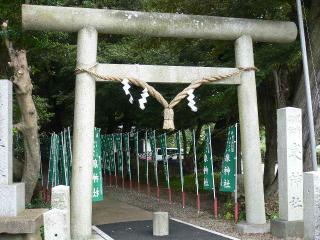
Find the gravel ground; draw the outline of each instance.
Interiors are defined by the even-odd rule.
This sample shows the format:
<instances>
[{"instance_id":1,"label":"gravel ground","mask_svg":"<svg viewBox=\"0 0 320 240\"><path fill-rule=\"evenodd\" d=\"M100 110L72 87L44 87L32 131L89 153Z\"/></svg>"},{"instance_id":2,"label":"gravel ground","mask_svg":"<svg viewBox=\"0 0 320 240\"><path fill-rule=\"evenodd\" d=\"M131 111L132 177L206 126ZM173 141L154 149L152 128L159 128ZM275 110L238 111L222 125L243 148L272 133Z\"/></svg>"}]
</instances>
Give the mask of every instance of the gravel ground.
<instances>
[{"instance_id":1,"label":"gravel ground","mask_svg":"<svg viewBox=\"0 0 320 240\"><path fill-rule=\"evenodd\" d=\"M169 204L169 201L165 199L158 200L153 193L148 197L145 193L134 191L136 190L131 191L127 189L123 190L122 188L111 187L107 187L107 194L111 194L113 198L127 203L149 211L165 211L169 212L170 217L174 218L193 224L215 231L228 235L242 239L251 240L255 240L262 239L260 240L271 239L279 239L274 237L270 234L241 234L237 233L234 223L230 221L220 220L215 220L212 215L206 211L198 213L196 208L188 205L183 209L181 204L174 199L172 204Z\"/></svg>"}]
</instances>

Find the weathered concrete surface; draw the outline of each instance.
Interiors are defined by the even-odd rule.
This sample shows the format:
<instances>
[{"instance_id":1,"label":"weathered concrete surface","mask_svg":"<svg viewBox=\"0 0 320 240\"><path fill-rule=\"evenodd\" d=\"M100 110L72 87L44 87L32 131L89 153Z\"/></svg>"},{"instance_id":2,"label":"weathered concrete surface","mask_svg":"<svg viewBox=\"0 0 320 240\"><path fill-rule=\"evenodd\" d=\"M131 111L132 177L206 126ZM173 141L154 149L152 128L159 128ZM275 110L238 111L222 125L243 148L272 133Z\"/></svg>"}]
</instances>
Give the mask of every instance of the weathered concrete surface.
<instances>
[{"instance_id":1,"label":"weathered concrete surface","mask_svg":"<svg viewBox=\"0 0 320 240\"><path fill-rule=\"evenodd\" d=\"M12 148L12 93L13 89L12 86L12 82L8 80L0 80L0 217L12 217L16 216L25 209L25 183L12 183L13 178L12 174L13 170L13 166L12 155L13 155Z\"/></svg>"},{"instance_id":2,"label":"weathered concrete surface","mask_svg":"<svg viewBox=\"0 0 320 240\"><path fill-rule=\"evenodd\" d=\"M103 237L98 234L100 233L97 233L93 228L92 234L90 238L90 240L105 240L105 238L103 238Z\"/></svg>"},{"instance_id":3,"label":"weathered concrete surface","mask_svg":"<svg viewBox=\"0 0 320 240\"><path fill-rule=\"evenodd\" d=\"M96 89L95 80L88 73L81 73L76 76L74 115L73 148L72 182L71 185L71 237L78 240L87 239L91 236L92 202L92 176L94 136L95 102L95 97ZM77 53L77 66L81 67L92 66L96 63L98 32L93 28L84 28L78 32Z\"/></svg>"},{"instance_id":4,"label":"weathered concrete surface","mask_svg":"<svg viewBox=\"0 0 320 240\"><path fill-rule=\"evenodd\" d=\"M36 233L22 234L0 234L0 240L42 240L40 231L39 229Z\"/></svg>"},{"instance_id":5,"label":"weathered concrete surface","mask_svg":"<svg viewBox=\"0 0 320 240\"><path fill-rule=\"evenodd\" d=\"M271 221L271 233L275 236L285 239L303 237L303 170L302 147L302 131L301 110L297 108L288 107L277 110L277 142L278 170L279 192L279 219Z\"/></svg>"},{"instance_id":6,"label":"weathered concrete surface","mask_svg":"<svg viewBox=\"0 0 320 240\"><path fill-rule=\"evenodd\" d=\"M229 74L239 70L235 68L224 68L202 67L178 66L170 66L148 65L130 64L132 65L124 64L98 64L96 67L96 72L102 75L109 76L118 76L124 78L132 77L146 82L163 83L182 83L189 84L194 81L207 77ZM240 84L240 74L223 80L212 82L212 84ZM97 78L96 81L104 81Z\"/></svg>"},{"instance_id":7,"label":"weathered concrete surface","mask_svg":"<svg viewBox=\"0 0 320 240\"><path fill-rule=\"evenodd\" d=\"M169 217L168 212L154 212L153 215L153 235L156 236L165 236L169 235Z\"/></svg>"},{"instance_id":8,"label":"weathered concrete surface","mask_svg":"<svg viewBox=\"0 0 320 240\"><path fill-rule=\"evenodd\" d=\"M278 109L277 114L277 146L279 179L278 177L279 185L279 219L290 221L303 221L303 170L302 147L302 131L301 110L296 108L288 107L286 108Z\"/></svg>"},{"instance_id":9,"label":"weathered concrete surface","mask_svg":"<svg viewBox=\"0 0 320 240\"><path fill-rule=\"evenodd\" d=\"M304 240L320 240L320 172L312 171L314 172L305 172L303 176L304 196Z\"/></svg>"},{"instance_id":10,"label":"weathered concrete surface","mask_svg":"<svg viewBox=\"0 0 320 240\"><path fill-rule=\"evenodd\" d=\"M1 108L0 115L0 185L5 184L11 184L13 179L12 174L12 127L12 82L6 79L0 79L0 110Z\"/></svg>"},{"instance_id":11,"label":"weathered concrete surface","mask_svg":"<svg viewBox=\"0 0 320 240\"><path fill-rule=\"evenodd\" d=\"M55 209L51 209L51 210L43 214L44 222L44 236L46 240L70 240L70 230L67 221L67 214L66 210Z\"/></svg>"},{"instance_id":12,"label":"weathered concrete surface","mask_svg":"<svg viewBox=\"0 0 320 240\"><path fill-rule=\"evenodd\" d=\"M99 225L111 223L122 222L132 221L145 220L152 220L152 213L137 207L133 206L121 201L114 199L107 193L103 201L99 202L93 204L93 225Z\"/></svg>"},{"instance_id":13,"label":"weathered concrete surface","mask_svg":"<svg viewBox=\"0 0 320 240\"><path fill-rule=\"evenodd\" d=\"M266 233L270 232L270 223L260 224L250 224L245 222L241 222L236 225L237 231L243 234L251 234L249 233L258 234Z\"/></svg>"},{"instance_id":14,"label":"weathered concrete surface","mask_svg":"<svg viewBox=\"0 0 320 240\"><path fill-rule=\"evenodd\" d=\"M246 220L248 224L255 224L262 225L266 223L265 208L263 182L263 177L261 167L262 160L261 159L260 144L259 125L257 103L257 98L255 76L255 72L252 71L241 73L241 85L238 86L238 101L241 138L241 147L243 163L246 210ZM254 67L253 43L250 36L243 36L236 41L235 45L236 67Z\"/></svg>"},{"instance_id":15,"label":"weathered concrete surface","mask_svg":"<svg viewBox=\"0 0 320 240\"><path fill-rule=\"evenodd\" d=\"M23 183L13 183L15 184L5 185L0 185L0 217L12 217L16 216L22 212L25 208L25 184Z\"/></svg>"},{"instance_id":16,"label":"weathered concrete surface","mask_svg":"<svg viewBox=\"0 0 320 240\"><path fill-rule=\"evenodd\" d=\"M68 186L60 185L52 188L51 205L52 209L56 209L64 211L66 215L66 220L63 227L65 232L66 239L70 239L70 191L70 187Z\"/></svg>"},{"instance_id":17,"label":"weathered concrete surface","mask_svg":"<svg viewBox=\"0 0 320 240\"><path fill-rule=\"evenodd\" d=\"M37 232L42 224L43 226L43 218L42 214L49 210L46 209L26 209L17 216L15 217L1 217L0 220L0 233L9 233L13 234L30 233L37 233Z\"/></svg>"},{"instance_id":18,"label":"weathered concrete surface","mask_svg":"<svg viewBox=\"0 0 320 240\"><path fill-rule=\"evenodd\" d=\"M179 14L137 12L105 9L97 9L75 8L32 5L22 5L22 20L23 28L27 30L61 31L76 32L85 27L90 26L96 28L98 32L109 34L134 34L161 37L200 38L222 40L235 40L243 35L247 35L252 37L254 41L271 42L291 42L295 40L297 35L297 28L295 24L291 22L284 22L260 20L249 19L229 18L209 16L203 16Z\"/></svg>"},{"instance_id":19,"label":"weathered concrete surface","mask_svg":"<svg viewBox=\"0 0 320 240\"><path fill-rule=\"evenodd\" d=\"M304 234L304 222L302 221L289 221L277 219L275 220L271 220L271 231L272 235L282 239L292 239L303 238Z\"/></svg>"}]
</instances>

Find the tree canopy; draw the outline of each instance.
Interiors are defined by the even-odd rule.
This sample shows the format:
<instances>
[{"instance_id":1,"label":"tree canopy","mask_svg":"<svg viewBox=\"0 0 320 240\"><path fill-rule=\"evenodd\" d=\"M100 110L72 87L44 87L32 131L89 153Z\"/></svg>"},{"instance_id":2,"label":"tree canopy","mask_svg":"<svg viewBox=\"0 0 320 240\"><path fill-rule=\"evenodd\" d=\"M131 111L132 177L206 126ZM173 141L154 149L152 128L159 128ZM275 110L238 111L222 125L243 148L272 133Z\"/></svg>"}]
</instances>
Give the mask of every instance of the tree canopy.
<instances>
[{"instance_id":1,"label":"tree canopy","mask_svg":"<svg viewBox=\"0 0 320 240\"><path fill-rule=\"evenodd\" d=\"M76 34L56 32L21 32L21 1L3 1L0 5L2 20L9 19L11 34L18 46L27 49L38 107L43 106L40 110L41 127L44 131L60 130L62 126L71 125L73 120L74 76L76 53ZM230 67L234 66L234 48L232 42L190 39L152 38L141 36L99 35L98 54L98 61L108 63L149 64L195 66L221 66ZM103 0L99 1L33 0L31 4L101 8L167 12L188 14L211 15L280 20L295 20L295 14L293 1L236 1L217 0L213 1L205 0L178 1L158 0L117 1ZM130 105L119 84L108 84L97 84L96 125L113 132L118 125L124 125L127 129L133 125L138 127L160 129L162 124L162 107L154 100L149 99L146 110L141 111L136 104ZM197 105L200 110L196 113L191 112L185 102L177 107L175 117L176 128L187 128L202 124L223 121L227 124L238 120L236 87L207 86L195 91ZM257 74L258 84L266 79L274 66L285 64L294 69L300 63L299 54L299 46L296 42L291 44L268 44L256 43L255 48L255 57L256 65L260 70ZM156 88L169 100L185 86L179 85L160 85ZM8 67L1 65L1 77L11 76ZM3 63L7 61L5 51L1 48L0 56ZM140 95L141 89L135 89L132 93L136 96Z\"/></svg>"}]
</instances>

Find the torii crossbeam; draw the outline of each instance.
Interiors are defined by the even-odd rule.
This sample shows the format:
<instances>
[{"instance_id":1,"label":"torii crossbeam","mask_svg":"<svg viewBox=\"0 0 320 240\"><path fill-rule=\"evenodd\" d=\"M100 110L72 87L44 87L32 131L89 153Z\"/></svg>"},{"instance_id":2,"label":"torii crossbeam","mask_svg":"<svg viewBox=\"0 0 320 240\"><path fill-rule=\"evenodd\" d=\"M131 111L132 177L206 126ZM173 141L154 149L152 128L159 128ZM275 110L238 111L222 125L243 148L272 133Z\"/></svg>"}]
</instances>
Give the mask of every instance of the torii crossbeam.
<instances>
[{"instance_id":1,"label":"torii crossbeam","mask_svg":"<svg viewBox=\"0 0 320 240\"><path fill-rule=\"evenodd\" d=\"M160 37L197 38L235 41L235 49L236 67L254 67L253 41L283 43L288 43L294 41L297 35L297 29L295 24L291 22L286 22L190 15L161 13L154 13L96 9L45 6L23 5L22 10L22 21L24 30L64 31L69 32L78 32L77 67L92 67L96 65L98 32L107 34L142 35ZM71 225L72 239L89 239L91 234L92 200L92 169L96 79L86 73L79 73L76 78L73 145L73 160L71 206ZM237 84L239 112L241 135L241 149L244 166L244 178L246 205L246 224L250 225L253 232L258 228L266 224L261 163L258 114L255 75L254 71L249 71L231 79L225 80L225 84ZM163 68L168 82L187 82L193 79L183 75L182 67L158 67L125 65L118 69L116 65L111 65L107 68L98 63L97 70L105 73L109 71L120 75L122 71L133 74L139 74L149 81L158 81L162 79L150 76ZM214 73L216 71L232 71L232 69L203 68L200 72L198 68L189 68L190 72L195 71L192 76L197 77L207 74L204 70Z\"/></svg>"}]
</instances>

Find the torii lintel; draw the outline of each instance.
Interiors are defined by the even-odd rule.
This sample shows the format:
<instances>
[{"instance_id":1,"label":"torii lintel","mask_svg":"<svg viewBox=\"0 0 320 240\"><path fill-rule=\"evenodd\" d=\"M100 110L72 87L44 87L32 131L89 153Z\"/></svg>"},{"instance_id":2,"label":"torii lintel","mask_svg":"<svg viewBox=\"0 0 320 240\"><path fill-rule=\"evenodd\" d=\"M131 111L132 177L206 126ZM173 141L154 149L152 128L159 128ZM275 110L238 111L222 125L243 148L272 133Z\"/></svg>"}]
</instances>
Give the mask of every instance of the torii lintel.
<instances>
[{"instance_id":1,"label":"torii lintel","mask_svg":"<svg viewBox=\"0 0 320 240\"><path fill-rule=\"evenodd\" d=\"M99 33L112 34L135 35L142 35L160 37L191 38L197 38L221 40L235 40L242 36L246 35L250 36L254 41L286 43L294 41L297 36L297 26L292 22L263 20L207 16L163 13L130 11L118 10L63 7L32 5L22 5L22 21L23 29L28 30L60 31L71 32L76 32L85 27L94 27Z\"/></svg>"}]
</instances>

